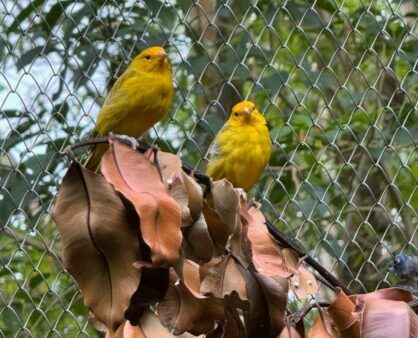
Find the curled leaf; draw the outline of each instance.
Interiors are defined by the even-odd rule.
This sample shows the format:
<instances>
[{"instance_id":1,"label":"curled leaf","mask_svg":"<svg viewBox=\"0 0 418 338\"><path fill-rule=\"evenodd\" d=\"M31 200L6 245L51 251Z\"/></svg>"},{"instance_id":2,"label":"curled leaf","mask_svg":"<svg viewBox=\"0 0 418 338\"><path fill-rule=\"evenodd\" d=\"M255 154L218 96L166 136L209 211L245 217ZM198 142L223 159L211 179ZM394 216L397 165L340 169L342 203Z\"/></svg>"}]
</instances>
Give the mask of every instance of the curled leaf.
<instances>
[{"instance_id":1,"label":"curled leaf","mask_svg":"<svg viewBox=\"0 0 418 338\"><path fill-rule=\"evenodd\" d=\"M356 320L352 314L355 308L353 301L343 292L340 289L337 296L332 303L328 308L327 311L330 316L335 324L336 330L338 330L342 338L359 337L360 335L360 323Z\"/></svg>"},{"instance_id":2,"label":"curled leaf","mask_svg":"<svg viewBox=\"0 0 418 338\"><path fill-rule=\"evenodd\" d=\"M124 322L112 336L110 333L106 333L106 338L149 338L153 337L164 338L175 338L161 323L158 318L154 313L149 310L147 310L142 316L138 324L139 325L133 325L127 321Z\"/></svg>"},{"instance_id":3,"label":"curled leaf","mask_svg":"<svg viewBox=\"0 0 418 338\"><path fill-rule=\"evenodd\" d=\"M162 182L158 173L149 160L150 152L142 154L123 144L116 142L110 142L110 150L102 157L102 172L107 181L113 185L115 189L123 194L133 205L140 218L140 229L144 242L148 245L151 250L151 259L155 266L166 265L170 265L178 259L179 255L182 236L180 229L181 223L180 208L174 199L168 195L167 188Z\"/></svg>"},{"instance_id":4,"label":"curled leaf","mask_svg":"<svg viewBox=\"0 0 418 338\"><path fill-rule=\"evenodd\" d=\"M210 298L198 299L181 283L170 287L163 301L158 304L158 315L162 324L173 328L173 334L178 335L186 331L196 335L209 333L215 329L218 321L223 321L225 317L225 312L223 306Z\"/></svg>"},{"instance_id":5,"label":"curled leaf","mask_svg":"<svg viewBox=\"0 0 418 338\"><path fill-rule=\"evenodd\" d=\"M245 314L245 323L249 337L277 337L285 326L285 315L287 303L288 285L288 280L284 278L271 277L258 273L253 273L247 270L246 273L246 285L247 295L250 302L250 311Z\"/></svg>"},{"instance_id":6,"label":"curled leaf","mask_svg":"<svg viewBox=\"0 0 418 338\"><path fill-rule=\"evenodd\" d=\"M205 295L212 296L223 299L226 305L238 308L248 309L249 307L246 288L246 281L241 269L238 267L238 263L233 259L231 255L227 255L218 263L209 268L201 284L201 293Z\"/></svg>"},{"instance_id":7,"label":"curled leaf","mask_svg":"<svg viewBox=\"0 0 418 338\"><path fill-rule=\"evenodd\" d=\"M95 317L113 333L121 324L124 320L123 314L128 307L130 299L138 286L140 278L140 272L132 266L133 262L141 259L139 246L137 225L130 221L135 218L130 216L120 197L103 177L98 176L83 168L77 163L73 163L64 177L53 213L60 232L63 245L63 254L64 264L75 279L83 295L85 303L93 313Z\"/></svg>"},{"instance_id":8,"label":"curled leaf","mask_svg":"<svg viewBox=\"0 0 418 338\"><path fill-rule=\"evenodd\" d=\"M252 206L248 211L243 206L240 211L243 222L243 235L246 246L253 263L257 271L261 274L268 276L276 276L286 278L288 278L290 275L285 264L283 256L276 244L272 239L265 224L265 220L260 210L256 206Z\"/></svg>"}]
</instances>

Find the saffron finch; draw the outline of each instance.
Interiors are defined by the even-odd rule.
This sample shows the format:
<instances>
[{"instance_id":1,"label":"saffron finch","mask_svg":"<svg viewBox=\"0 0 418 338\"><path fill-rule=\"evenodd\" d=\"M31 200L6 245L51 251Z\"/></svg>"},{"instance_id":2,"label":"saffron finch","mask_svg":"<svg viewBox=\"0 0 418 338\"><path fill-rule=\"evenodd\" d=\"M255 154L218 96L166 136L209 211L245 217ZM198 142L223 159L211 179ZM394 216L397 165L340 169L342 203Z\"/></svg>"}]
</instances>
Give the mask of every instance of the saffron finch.
<instances>
[{"instance_id":1,"label":"saffron finch","mask_svg":"<svg viewBox=\"0 0 418 338\"><path fill-rule=\"evenodd\" d=\"M106 136L111 132L137 138L149 129L165 115L171 105L173 96L173 85L172 74L165 50L160 47L151 47L143 51L137 56L134 59L125 71L118 79L113 86L98 116L95 129L92 135L96 137ZM109 147L105 144L99 144L94 146L91 153L87 159L85 165L86 168L92 171L97 171L102 156Z\"/></svg>"},{"instance_id":2,"label":"saffron finch","mask_svg":"<svg viewBox=\"0 0 418 338\"><path fill-rule=\"evenodd\" d=\"M207 174L215 180L225 178L232 183L234 187L243 189L247 191L253 187L259 178L269 161L271 154L271 141L266 121L251 101L244 101L237 104L232 108L232 112L228 120L217 135L209 151L210 157L207 169Z\"/></svg>"}]
</instances>

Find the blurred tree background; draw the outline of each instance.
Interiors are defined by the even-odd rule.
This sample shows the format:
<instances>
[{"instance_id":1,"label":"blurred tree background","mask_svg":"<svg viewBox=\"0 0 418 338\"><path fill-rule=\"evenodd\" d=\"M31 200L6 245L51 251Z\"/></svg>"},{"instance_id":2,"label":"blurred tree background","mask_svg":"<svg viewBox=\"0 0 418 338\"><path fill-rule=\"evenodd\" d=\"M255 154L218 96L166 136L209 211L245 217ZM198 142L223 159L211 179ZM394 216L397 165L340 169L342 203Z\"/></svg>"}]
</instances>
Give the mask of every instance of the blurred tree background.
<instances>
[{"instance_id":1,"label":"blurred tree background","mask_svg":"<svg viewBox=\"0 0 418 338\"><path fill-rule=\"evenodd\" d=\"M145 136L145 140L181 156L185 163L199 170L205 170L207 149L214 136L227 118L233 104L244 98L252 99L268 119L274 148L270 164L252 195L277 227L305 248L354 292L364 292L391 285L394 280L388 270L393 254L401 252L417 254L418 170L418 69L418 7L415 1L353 0L216 0L147 0L143 1L5 0L0 3L0 301L0 333L2 337L97 336L97 332L87 323L88 314L78 290L60 262L60 241L50 213L58 187L69 161L58 153L67 145L88 136L108 90L133 57L147 46L162 45L168 50L175 81L175 99L169 115Z\"/></svg>"}]
</instances>

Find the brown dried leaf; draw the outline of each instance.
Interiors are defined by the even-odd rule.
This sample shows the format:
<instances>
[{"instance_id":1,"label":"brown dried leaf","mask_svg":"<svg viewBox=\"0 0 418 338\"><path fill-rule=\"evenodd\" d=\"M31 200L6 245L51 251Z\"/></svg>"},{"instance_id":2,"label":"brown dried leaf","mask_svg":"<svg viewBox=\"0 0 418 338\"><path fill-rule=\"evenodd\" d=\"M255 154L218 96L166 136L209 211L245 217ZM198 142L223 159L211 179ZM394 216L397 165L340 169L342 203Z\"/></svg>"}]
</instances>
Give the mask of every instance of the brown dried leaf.
<instances>
[{"instance_id":1,"label":"brown dried leaf","mask_svg":"<svg viewBox=\"0 0 418 338\"><path fill-rule=\"evenodd\" d=\"M302 338L302 337L295 328L290 326L285 326L282 331L278 337L276 338Z\"/></svg>"},{"instance_id":2,"label":"brown dried leaf","mask_svg":"<svg viewBox=\"0 0 418 338\"><path fill-rule=\"evenodd\" d=\"M137 324L139 319L150 306L163 299L168 289L169 283L169 270L165 268L145 268L141 268L141 279L138 288L132 296L128 308L125 313L125 318L129 320L133 326Z\"/></svg>"},{"instance_id":3,"label":"brown dried leaf","mask_svg":"<svg viewBox=\"0 0 418 338\"><path fill-rule=\"evenodd\" d=\"M239 197L237 191L233 188L232 184L225 179L223 179L218 181L214 181L211 186L211 193L213 200L214 209L223 223L228 227L229 234L232 234L236 228L240 228L241 226L240 218L239 213Z\"/></svg>"},{"instance_id":4,"label":"brown dried leaf","mask_svg":"<svg viewBox=\"0 0 418 338\"><path fill-rule=\"evenodd\" d=\"M318 285L316 279L312 273L308 269L302 265L300 260L298 256L293 250L289 249L283 249L282 253L285 259L286 265L289 271L293 273L293 275L290 279L290 288L294 291L298 298L303 299L309 298L312 295L317 294L319 286Z\"/></svg>"},{"instance_id":5,"label":"brown dried leaf","mask_svg":"<svg viewBox=\"0 0 418 338\"><path fill-rule=\"evenodd\" d=\"M237 263L231 255L227 255L217 264L209 268L201 284L200 290L203 295L212 296L216 297L220 299L224 299L224 303L228 306L236 308L248 309L249 305L246 290L246 281L241 269L238 267Z\"/></svg>"},{"instance_id":6,"label":"brown dried leaf","mask_svg":"<svg viewBox=\"0 0 418 338\"><path fill-rule=\"evenodd\" d=\"M252 257L252 261L257 271L262 274L268 276L276 276L284 278L288 278L291 274L287 270L282 253L281 253L276 244L272 239L265 224L265 220L259 208L253 205L248 211L242 206L240 211L243 224L243 228L244 244L249 252L248 255Z\"/></svg>"},{"instance_id":7,"label":"brown dried leaf","mask_svg":"<svg viewBox=\"0 0 418 338\"><path fill-rule=\"evenodd\" d=\"M75 279L82 292L85 303L99 321L105 324L112 333L117 329L124 320L123 315L129 304L130 298L137 288L140 280L140 272L132 266L133 262L141 259L139 246L137 238L137 225L131 223L131 218L120 197L104 179L83 168L77 163L73 163L64 177L53 213L60 232L63 245L63 256L64 264Z\"/></svg>"},{"instance_id":8,"label":"brown dried leaf","mask_svg":"<svg viewBox=\"0 0 418 338\"><path fill-rule=\"evenodd\" d=\"M270 277L255 272L253 273L247 270L246 275L247 284L246 285L247 295L250 302L250 311L245 314L245 323L249 337L277 337L285 326L285 313L287 304L288 286L288 280L284 278Z\"/></svg>"},{"instance_id":9,"label":"brown dried leaf","mask_svg":"<svg viewBox=\"0 0 418 338\"><path fill-rule=\"evenodd\" d=\"M197 261L202 262L208 261L211 259L214 252L214 248L203 213L202 213L196 222L190 227L183 230L183 235L185 240L183 243L183 250L188 257Z\"/></svg>"},{"instance_id":10,"label":"brown dried leaf","mask_svg":"<svg viewBox=\"0 0 418 338\"><path fill-rule=\"evenodd\" d=\"M203 205L203 193L202 189L199 184L182 170L180 170L172 175L169 180L169 190L170 194L178 203L181 207L182 211L182 217L183 227L190 226L198 220L201 214Z\"/></svg>"},{"instance_id":11,"label":"brown dried leaf","mask_svg":"<svg viewBox=\"0 0 418 338\"><path fill-rule=\"evenodd\" d=\"M186 331L196 335L205 334L215 329L217 325L217 321L223 321L225 317L225 312L222 305L209 298L201 299L194 297L192 293L180 282L178 285L172 286L169 289L164 300L158 304L158 315L162 324L173 328L174 335L180 334Z\"/></svg>"},{"instance_id":12,"label":"brown dried leaf","mask_svg":"<svg viewBox=\"0 0 418 338\"><path fill-rule=\"evenodd\" d=\"M208 202L205 201L203 207L203 213L205 220L210 237L213 244L213 256L219 256L224 254L226 245L231 234L229 230L227 224L223 223L219 216L214 209L212 209Z\"/></svg>"},{"instance_id":13,"label":"brown dried leaf","mask_svg":"<svg viewBox=\"0 0 418 338\"><path fill-rule=\"evenodd\" d=\"M174 265L174 269L179 279L188 290L197 298L207 298L200 294L200 284L199 265L192 261L181 257L178 262Z\"/></svg>"},{"instance_id":14,"label":"brown dried leaf","mask_svg":"<svg viewBox=\"0 0 418 338\"><path fill-rule=\"evenodd\" d=\"M318 310L322 312L318 314L311 328L309 329L307 337L310 338L338 338L338 337L337 333L333 330L332 326L331 319L328 314L321 310Z\"/></svg>"},{"instance_id":15,"label":"brown dried leaf","mask_svg":"<svg viewBox=\"0 0 418 338\"><path fill-rule=\"evenodd\" d=\"M180 207L173 198L168 195L166 186L162 183L157 171L152 165L149 160L150 152L142 154L123 144L116 142L110 142L110 150L102 157L102 172L107 181L113 185L115 189L123 194L134 206L136 211L140 217L140 227L142 236L145 242L151 248L151 259L155 266L166 265L170 265L178 259L179 255L182 236L180 229L181 223Z\"/></svg>"},{"instance_id":16,"label":"brown dried leaf","mask_svg":"<svg viewBox=\"0 0 418 338\"><path fill-rule=\"evenodd\" d=\"M341 337L346 338L353 338L360 337L360 323L356 320L352 314L355 308L353 301L343 292L340 289L337 296L332 303L328 308L327 311L330 316L335 324L336 328L339 332Z\"/></svg>"}]
</instances>

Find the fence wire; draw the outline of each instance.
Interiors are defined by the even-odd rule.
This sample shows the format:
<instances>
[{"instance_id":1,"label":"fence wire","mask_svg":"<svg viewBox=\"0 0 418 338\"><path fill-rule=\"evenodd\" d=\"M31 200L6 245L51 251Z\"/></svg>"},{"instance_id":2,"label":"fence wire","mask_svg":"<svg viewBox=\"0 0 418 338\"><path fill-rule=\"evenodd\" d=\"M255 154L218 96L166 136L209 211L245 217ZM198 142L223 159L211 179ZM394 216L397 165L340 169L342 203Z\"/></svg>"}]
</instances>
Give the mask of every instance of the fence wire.
<instances>
[{"instance_id":1,"label":"fence wire","mask_svg":"<svg viewBox=\"0 0 418 338\"><path fill-rule=\"evenodd\" d=\"M0 247L0 332L3 337L47 337L98 336L88 321L88 311L73 280L62 266L60 241L51 214L56 191L69 162L57 153L67 145L88 136L109 88L134 56L146 46L161 45L168 50L175 81L175 97L169 115L143 138L181 156L185 163L203 171L206 167L208 146L227 118L233 104L245 98L253 100L268 121L274 148L270 164L251 195L261 203L265 212L278 228L305 248L354 292L364 292L391 285L396 279L388 270L394 254L404 252L417 255L418 172L417 149L418 136L417 3L413 1L291 0L156 1L0 0Z\"/></svg>"}]
</instances>

